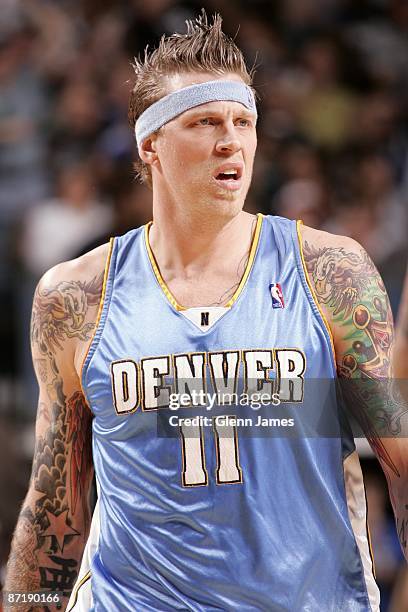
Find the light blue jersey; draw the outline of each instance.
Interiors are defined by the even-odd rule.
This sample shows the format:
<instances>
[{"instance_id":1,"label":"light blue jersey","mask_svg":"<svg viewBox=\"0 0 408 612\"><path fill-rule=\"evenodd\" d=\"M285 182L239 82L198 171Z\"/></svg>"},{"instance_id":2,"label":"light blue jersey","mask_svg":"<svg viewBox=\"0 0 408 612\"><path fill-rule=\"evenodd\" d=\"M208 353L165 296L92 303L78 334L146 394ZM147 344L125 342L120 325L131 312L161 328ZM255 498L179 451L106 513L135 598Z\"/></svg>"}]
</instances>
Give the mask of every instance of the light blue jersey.
<instances>
[{"instance_id":1,"label":"light blue jersey","mask_svg":"<svg viewBox=\"0 0 408 612\"><path fill-rule=\"evenodd\" d=\"M147 225L112 241L100 319L83 368L83 388L93 413L93 455L99 494L91 538L68 609L104 611L197 611L344 612L378 610L378 590L374 582L366 526L366 512L361 473L352 440L341 433L331 381L336 377L331 335L313 298L303 263L297 224L282 218L259 215L247 267L237 291L226 307L182 309L166 287L149 246ZM256 408L248 402L263 395L270 400ZM91 604L82 604L86 588L91 594Z\"/></svg>"}]
</instances>

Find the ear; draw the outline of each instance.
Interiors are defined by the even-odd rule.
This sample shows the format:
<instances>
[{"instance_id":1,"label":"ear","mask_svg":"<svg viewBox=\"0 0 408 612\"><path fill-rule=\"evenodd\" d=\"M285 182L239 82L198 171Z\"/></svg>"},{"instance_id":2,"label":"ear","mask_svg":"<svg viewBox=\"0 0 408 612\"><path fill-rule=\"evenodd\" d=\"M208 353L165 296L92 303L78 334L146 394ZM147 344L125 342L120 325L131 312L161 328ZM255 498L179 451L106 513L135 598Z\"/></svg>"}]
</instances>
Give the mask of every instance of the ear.
<instances>
[{"instance_id":1,"label":"ear","mask_svg":"<svg viewBox=\"0 0 408 612\"><path fill-rule=\"evenodd\" d=\"M140 157L144 163L150 165L154 165L158 160L158 155L156 149L156 136L157 135L153 134L143 141L143 143L139 146L138 151Z\"/></svg>"}]
</instances>

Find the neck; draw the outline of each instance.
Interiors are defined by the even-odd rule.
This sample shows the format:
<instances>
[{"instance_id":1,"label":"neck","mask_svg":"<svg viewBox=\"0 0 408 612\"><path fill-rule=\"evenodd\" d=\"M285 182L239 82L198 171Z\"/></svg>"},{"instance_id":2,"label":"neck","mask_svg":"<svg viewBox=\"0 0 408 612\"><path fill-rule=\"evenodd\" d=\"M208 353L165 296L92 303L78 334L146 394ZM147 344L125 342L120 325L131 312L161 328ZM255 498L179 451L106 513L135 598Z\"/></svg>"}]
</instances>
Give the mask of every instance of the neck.
<instances>
[{"instance_id":1,"label":"neck","mask_svg":"<svg viewBox=\"0 0 408 612\"><path fill-rule=\"evenodd\" d=\"M249 248L254 227L255 216L242 211L232 217L217 215L209 216L208 212L201 214L182 214L176 210L161 206L153 206L153 222L149 236L150 244L163 275L187 277L219 268L228 268L229 264L233 265L245 255Z\"/></svg>"}]
</instances>

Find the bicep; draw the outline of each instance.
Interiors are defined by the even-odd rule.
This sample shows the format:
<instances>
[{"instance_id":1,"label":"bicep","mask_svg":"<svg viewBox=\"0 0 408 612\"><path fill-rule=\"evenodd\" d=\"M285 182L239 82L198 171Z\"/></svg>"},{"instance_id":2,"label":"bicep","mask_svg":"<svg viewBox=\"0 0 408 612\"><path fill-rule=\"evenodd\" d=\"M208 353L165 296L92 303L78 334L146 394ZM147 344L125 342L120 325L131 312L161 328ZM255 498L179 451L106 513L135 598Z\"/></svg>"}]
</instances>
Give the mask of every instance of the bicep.
<instances>
[{"instance_id":1,"label":"bicep","mask_svg":"<svg viewBox=\"0 0 408 612\"><path fill-rule=\"evenodd\" d=\"M386 290L380 275L365 250L353 240L325 235L323 245L305 245L305 257L309 274L314 284L315 293L330 325L335 347L337 371L346 409L359 424L389 477L408 468L408 451L402 432L405 409L392 378L392 354L394 334L393 318Z\"/></svg>"}]
</instances>

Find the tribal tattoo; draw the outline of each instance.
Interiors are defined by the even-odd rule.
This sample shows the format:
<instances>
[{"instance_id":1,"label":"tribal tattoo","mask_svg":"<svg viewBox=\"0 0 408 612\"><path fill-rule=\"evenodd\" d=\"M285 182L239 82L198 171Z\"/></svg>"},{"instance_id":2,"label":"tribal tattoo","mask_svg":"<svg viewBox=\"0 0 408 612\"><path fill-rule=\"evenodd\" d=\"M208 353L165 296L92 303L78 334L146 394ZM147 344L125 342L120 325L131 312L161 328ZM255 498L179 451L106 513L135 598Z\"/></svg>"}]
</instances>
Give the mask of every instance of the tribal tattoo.
<instances>
[{"instance_id":1,"label":"tribal tattoo","mask_svg":"<svg viewBox=\"0 0 408 612\"><path fill-rule=\"evenodd\" d=\"M86 539L90 520L87 494L92 476L91 439L91 413L81 392L77 390L66 397L59 365L64 349L64 342L70 338L88 341L95 324L87 321L88 309L99 304L103 276L98 276L88 283L76 282L62 282L53 288L37 289L34 299L31 334L35 367L39 381L45 384L46 393L39 404L37 422L41 424L37 438L30 484L30 492L20 514L13 540L8 566L6 591L52 589L68 597L76 579L82 547L78 547L78 541Z\"/></svg>"},{"instance_id":2,"label":"tribal tattoo","mask_svg":"<svg viewBox=\"0 0 408 612\"><path fill-rule=\"evenodd\" d=\"M80 514L72 504L72 491L67 491L67 481L74 482L71 486L78 492L78 486L82 487L81 493L85 493L86 485L89 481L90 465L90 416L82 422L82 440L78 444L72 433L72 415L69 411L73 401L77 405L76 414L80 411L90 411L81 395L80 399L77 394L67 400L62 392L62 382L58 379L56 391L57 400L53 402L51 412L52 416L44 435L37 438L31 477L31 487L33 494L30 501L22 509L14 537L8 567L7 590L19 590L21 576L25 576L24 589L32 591L47 589L60 592L67 598L73 587L78 569L78 560L72 559L70 551L75 550L78 538L85 538L90 518L85 496L81 495L82 501ZM68 431L72 437L69 444L67 437Z\"/></svg>"}]
</instances>

